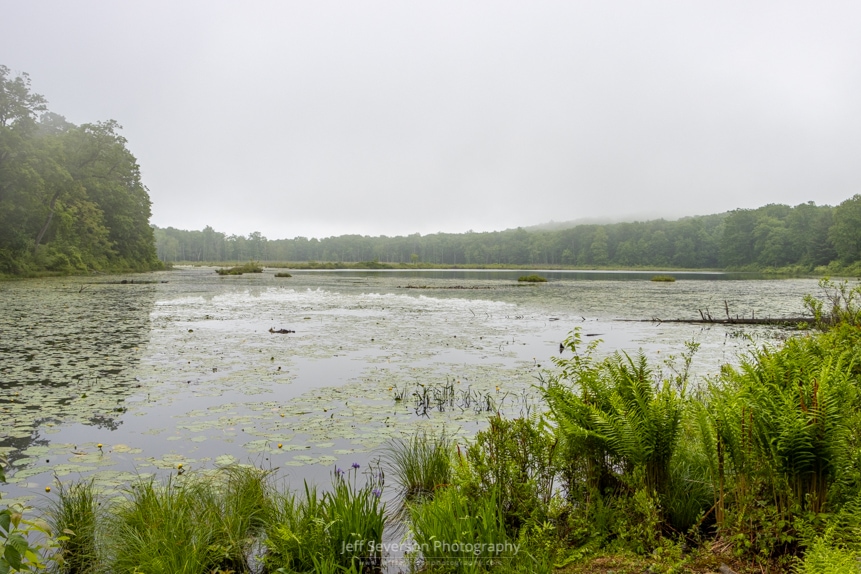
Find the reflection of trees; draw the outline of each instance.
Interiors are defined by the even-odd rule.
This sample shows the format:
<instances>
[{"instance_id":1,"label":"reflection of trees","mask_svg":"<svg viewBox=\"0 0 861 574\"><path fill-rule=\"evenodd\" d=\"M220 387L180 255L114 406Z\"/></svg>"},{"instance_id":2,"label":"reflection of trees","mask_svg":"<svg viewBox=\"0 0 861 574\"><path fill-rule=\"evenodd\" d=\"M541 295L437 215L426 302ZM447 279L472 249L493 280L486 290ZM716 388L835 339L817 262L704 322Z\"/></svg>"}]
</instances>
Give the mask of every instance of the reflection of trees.
<instances>
[{"instance_id":1,"label":"reflection of trees","mask_svg":"<svg viewBox=\"0 0 861 574\"><path fill-rule=\"evenodd\" d=\"M37 430L33 430L28 437L6 437L0 438L0 446L5 447L11 447L12 451L6 456L10 465L13 465L15 461L25 457L23 451L32 446L47 446L51 443L48 439L40 438Z\"/></svg>"},{"instance_id":2,"label":"reflection of trees","mask_svg":"<svg viewBox=\"0 0 861 574\"><path fill-rule=\"evenodd\" d=\"M57 424L78 423L115 431L120 424L126 398L140 386L133 376L142 348L149 342L150 316L158 286L145 284L89 284L76 280L64 279L0 284L0 297L4 302L4 312L0 317L0 388L4 397L11 397L3 403L4 425L14 436L0 436L0 446L13 448L12 457L36 442L39 427L46 422ZM21 438L30 429L29 437Z\"/></svg>"}]
</instances>

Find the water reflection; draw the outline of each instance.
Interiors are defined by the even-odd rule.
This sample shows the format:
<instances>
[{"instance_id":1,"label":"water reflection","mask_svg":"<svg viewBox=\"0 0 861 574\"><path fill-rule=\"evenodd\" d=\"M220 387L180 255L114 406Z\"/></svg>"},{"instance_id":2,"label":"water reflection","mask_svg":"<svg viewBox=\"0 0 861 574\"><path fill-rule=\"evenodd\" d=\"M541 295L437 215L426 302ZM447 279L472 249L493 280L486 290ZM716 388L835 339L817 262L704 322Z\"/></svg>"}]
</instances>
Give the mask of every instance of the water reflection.
<instances>
[{"instance_id":1,"label":"water reflection","mask_svg":"<svg viewBox=\"0 0 861 574\"><path fill-rule=\"evenodd\" d=\"M691 338L702 344L694 363L700 374L712 372L754 342L775 341L774 329L752 328L735 337L736 327L618 321L623 318L697 318L697 308L725 309L762 316L801 313L803 293L816 291L813 280L766 281L732 280L712 274L664 285L646 280L653 272L628 280L623 275L559 273L559 278L542 285L517 285L518 271L297 272L289 279L275 278L274 271L226 278L200 267L167 273L168 284L125 284L56 280L0 284L0 401L12 428L0 438L0 450L20 459L10 490L15 497L40 492L54 477L96 472L103 484L115 487L135 472L170 472L179 462L192 469L236 460L286 468L295 480L325 478L334 464L366 463L374 450L391 437L405 436L424 424L470 437L487 419L470 406L477 397L491 397L507 415L518 416L534 406L535 384L571 329L581 327L587 340L602 339L601 353L642 348L658 366ZM444 404L430 391L431 401L416 404L415 394L450 386L458 400ZM396 388L406 392L405 400L395 401ZM289 334L272 333L269 328L290 330ZM429 287L406 290L408 284Z\"/></svg>"},{"instance_id":2,"label":"water reflection","mask_svg":"<svg viewBox=\"0 0 861 574\"><path fill-rule=\"evenodd\" d=\"M46 443L39 436L38 429L76 421L112 431L121 426L124 399L140 385L134 380L134 370L150 334L150 316L158 286L150 284L99 283L83 279L50 279L0 283L0 385L4 432L0 439L0 448L14 460L30 447Z\"/></svg>"}]
</instances>

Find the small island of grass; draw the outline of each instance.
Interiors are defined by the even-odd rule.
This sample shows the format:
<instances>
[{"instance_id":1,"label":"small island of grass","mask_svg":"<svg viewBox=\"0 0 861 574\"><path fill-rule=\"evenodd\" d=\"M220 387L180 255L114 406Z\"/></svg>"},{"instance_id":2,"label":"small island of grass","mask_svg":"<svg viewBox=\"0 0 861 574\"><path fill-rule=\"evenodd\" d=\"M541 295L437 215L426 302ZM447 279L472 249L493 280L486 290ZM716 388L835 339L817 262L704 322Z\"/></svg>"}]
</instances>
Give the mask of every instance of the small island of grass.
<instances>
[{"instance_id":1,"label":"small island of grass","mask_svg":"<svg viewBox=\"0 0 861 574\"><path fill-rule=\"evenodd\" d=\"M651 281L656 282L674 282L676 281L675 277L668 275L656 275L651 278Z\"/></svg>"},{"instance_id":2,"label":"small island of grass","mask_svg":"<svg viewBox=\"0 0 861 574\"><path fill-rule=\"evenodd\" d=\"M547 282L547 279L543 277L536 274L521 276L518 279L519 282L523 282L536 283Z\"/></svg>"},{"instance_id":3,"label":"small island of grass","mask_svg":"<svg viewBox=\"0 0 861 574\"><path fill-rule=\"evenodd\" d=\"M289 273L285 272L279 272L275 274L275 277L280 278L289 278L293 276Z\"/></svg>"},{"instance_id":4,"label":"small island of grass","mask_svg":"<svg viewBox=\"0 0 861 574\"><path fill-rule=\"evenodd\" d=\"M257 262L248 262L246 264L229 268L220 268L215 271L220 275L241 275L245 273L262 273L263 269Z\"/></svg>"}]
</instances>

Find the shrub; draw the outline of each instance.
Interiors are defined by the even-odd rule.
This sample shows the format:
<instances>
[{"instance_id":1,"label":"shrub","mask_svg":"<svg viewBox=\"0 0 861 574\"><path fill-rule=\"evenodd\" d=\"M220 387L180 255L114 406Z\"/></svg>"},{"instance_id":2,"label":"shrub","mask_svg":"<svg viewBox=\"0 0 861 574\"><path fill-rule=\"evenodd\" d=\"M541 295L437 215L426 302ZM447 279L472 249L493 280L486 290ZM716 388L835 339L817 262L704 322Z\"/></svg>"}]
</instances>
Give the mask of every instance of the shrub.
<instances>
[{"instance_id":1,"label":"shrub","mask_svg":"<svg viewBox=\"0 0 861 574\"><path fill-rule=\"evenodd\" d=\"M519 282L525 282L534 283L547 282L547 279L543 277L536 274L532 274L530 275L520 276L518 279Z\"/></svg>"}]
</instances>

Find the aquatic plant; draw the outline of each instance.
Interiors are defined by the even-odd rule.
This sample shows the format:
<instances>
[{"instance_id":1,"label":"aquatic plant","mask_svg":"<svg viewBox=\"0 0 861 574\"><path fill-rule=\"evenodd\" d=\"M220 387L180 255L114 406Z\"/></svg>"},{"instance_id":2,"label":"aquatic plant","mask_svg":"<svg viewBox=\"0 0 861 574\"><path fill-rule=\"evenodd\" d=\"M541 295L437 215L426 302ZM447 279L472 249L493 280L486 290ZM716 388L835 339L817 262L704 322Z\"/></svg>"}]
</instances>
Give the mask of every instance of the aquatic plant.
<instances>
[{"instance_id":1,"label":"aquatic plant","mask_svg":"<svg viewBox=\"0 0 861 574\"><path fill-rule=\"evenodd\" d=\"M211 494L206 481L195 475L187 477L171 476L164 485L158 484L152 478L139 481L128 488L125 501L115 508L109 526L110 537L107 542L111 571L119 573L147 572L155 574L185 573L190 574L214 570L221 561L222 556L219 550L217 515L211 512L213 505L204 502Z\"/></svg>"},{"instance_id":2,"label":"aquatic plant","mask_svg":"<svg viewBox=\"0 0 861 574\"><path fill-rule=\"evenodd\" d=\"M104 523L100 501L94 487L94 479L65 485L58 480L57 497L53 498L47 512L47 519L53 532L64 533L64 538L58 542L58 553L63 562L59 569L63 573L75 574L99 571L103 561L98 543L99 537L96 529Z\"/></svg>"},{"instance_id":3,"label":"aquatic plant","mask_svg":"<svg viewBox=\"0 0 861 574\"><path fill-rule=\"evenodd\" d=\"M514 559L527 559L516 555L518 548L506 533L495 491L491 491L488 496L471 499L457 487L452 486L440 490L432 500L409 506L411 533L421 554L420 563L424 570L451 572L487 572L509 563Z\"/></svg>"},{"instance_id":4,"label":"aquatic plant","mask_svg":"<svg viewBox=\"0 0 861 574\"><path fill-rule=\"evenodd\" d=\"M245 273L262 273L264 268L258 264L260 263L253 261L249 261L248 263L241 265L228 268L220 268L216 269L216 273L220 275L241 275Z\"/></svg>"},{"instance_id":5,"label":"aquatic plant","mask_svg":"<svg viewBox=\"0 0 861 574\"><path fill-rule=\"evenodd\" d=\"M382 459L384 467L399 489L398 496L402 505L428 498L432 498L436 490L451 484L453 464L452 466L453 442L445 433L433 434L423 431L416 433L407 439L395 438L385 447Z\"/></svg>"},{"instance_id":6,"label":"aquatic plant","mask_svg":"<svg viewBox=\"0 0 861 574\"><path fill-rule=\"evenodd\" d=\"M518 279L519 282L525 282L534 283L547 282L547 279L543 277L536 274L532 274L528 275L520 276Z\"/></svg>"},{"instance_id":7,"label":"aquatic plant","mask_svg":"<svg viewBox=\"0 0 861 574\"><path fill-rule=\"evenodd\" d=\"M278 496L271 522L265 528L265 544L267 551L262 559L270 570L282 569L293 572L342 571L374 571L379 569L382 557L380 549L385 521L385 504L381 500L382 476L372 468L363 485L358 485L359 466L356 464L346 472L336 467L332 479L332 490L319 495L317 489L306 484L303 498L291 493Z\"/></svg>"},{"instance_id":8,"label":"aquatic plant","mask_svg":"<svg viewBox=\"0 0 861 574\"><path fill-rule=\"evenodd\" d=\"M558 469L554 459L558 439L542 418L528 418L506 419L498 415L490 416L488 427L478 433L466 450L466 456L458 458L458 481L469 498L473 498L492 495L499 505L500 516L510 535L515 536L523 525L530 521L541 522L546 519L548 509L554 490L554 482Z\"/></svg>"},{"instance_id":9,"label":"aquatic plant","mask_svg":"<svg viewBox=\"0 0 861 574\"><path fill-rule=\"evenodd\" d=\"M654 275L656 276L652 276L650 280L654 282L675 282L676 278L672 276L668 275Z\"/></svg>"}]
</instances>

